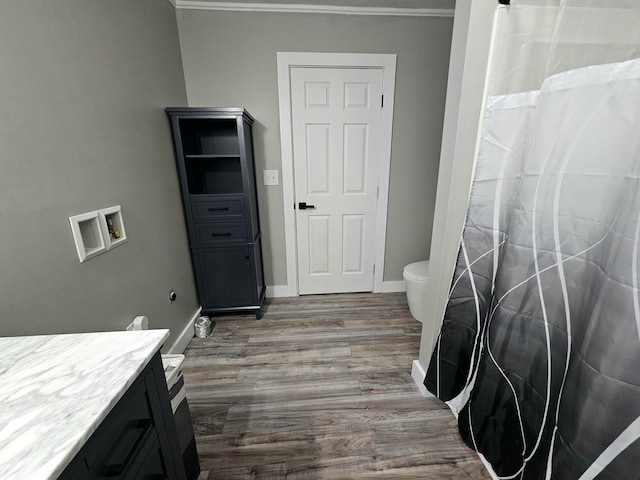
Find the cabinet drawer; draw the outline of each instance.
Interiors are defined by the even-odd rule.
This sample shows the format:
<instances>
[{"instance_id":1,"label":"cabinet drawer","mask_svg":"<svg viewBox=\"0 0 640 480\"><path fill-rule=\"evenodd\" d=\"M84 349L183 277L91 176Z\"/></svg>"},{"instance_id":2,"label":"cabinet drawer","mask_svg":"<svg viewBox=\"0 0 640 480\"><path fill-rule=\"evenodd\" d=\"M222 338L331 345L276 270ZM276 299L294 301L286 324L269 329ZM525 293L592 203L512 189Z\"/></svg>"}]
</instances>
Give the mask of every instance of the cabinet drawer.
<instances>
[{"instance_id":1,"label":"cabinet drawer","mask_svg":"<svg viewBox=\"0 0 640 480\"><path fill-rule=\"evenodd\" d=\"M155 423L157 420L153 413L152 400L145 381L138 383L129 394L126 403L118 405L109 418L109 423L96 433L94 443L95 447L88 450L85 456L85 461L89 470L98 476L121 476L135 462L136 454L144 444L157 439L156 427Z\"/></svg>"},{"instance_id":2,"label":"cabinet drawer","mask_svg":"<svg viewBox=\"0 0 640 480\"><path fill-rule=\"evenodd\" d=\"M207 199L191 198L192 213L195 221L222 219L222 220L239 219L244 218L244 205L242 196L228 197L217 199Z\"/></svg>"},{"instance_id":3,"label":"cabinet drawer","mask_svg":"<svg viewBox=\"0 0 640 480\"><path fill-rule=\"evenodd\" d=\"M206 224L196 225L196 242L202 246L223 244L236 243L246 243L246 229L244 223L212 223Z\"/></svg>"}]
</instances>

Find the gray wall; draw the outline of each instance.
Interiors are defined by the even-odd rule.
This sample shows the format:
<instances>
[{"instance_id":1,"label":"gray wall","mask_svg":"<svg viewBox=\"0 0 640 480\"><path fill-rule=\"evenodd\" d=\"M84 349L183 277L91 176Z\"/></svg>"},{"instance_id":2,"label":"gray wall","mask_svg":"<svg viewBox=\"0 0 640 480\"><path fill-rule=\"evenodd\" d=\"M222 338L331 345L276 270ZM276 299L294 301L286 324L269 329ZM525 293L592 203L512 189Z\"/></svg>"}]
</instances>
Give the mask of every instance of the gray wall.
<instances>
[{"instance_id":1,"label":"gray wall","mask_svg":"<svg viewBox=\"0 0 640 480\"><path fill-rule=\"evenodd\" d=\"M257 169L261 183L261 169L281 169L276 66L276 51L358 53L397 53L397 72L385 265L384 280L402 280L402 269L408 263L428 258L433 217L452 26L452 18L356 16L314 14L287 14L178 10L177 15L189 106L243 106L256 118L255 141ZM259 185L260 214L264 240L265 278L267 285L285 285L286 281L282 187L266 187Z\"/></svg>"},{"instance_id":2,"label":"gray wall","mask_svg":"<svg viewBox=\"0 0 640 480\"><path fill-rule=\"evenodd\" d=\"M171 328L172 336L166 344L170 346L197 308L169 129L163 106L185 104L186 97L174 8L165 0L121 0L99 1L74 0L2 1L0 20L0 106L0 138L2 170L0 181L0 336L123 329L137 315L148 315L151 328ZM80 264L75 249L67 217L121 203L129 243ZM177 302L171 306L167 293L170 287L178 292Z\"/></svg>"}]
</instances>

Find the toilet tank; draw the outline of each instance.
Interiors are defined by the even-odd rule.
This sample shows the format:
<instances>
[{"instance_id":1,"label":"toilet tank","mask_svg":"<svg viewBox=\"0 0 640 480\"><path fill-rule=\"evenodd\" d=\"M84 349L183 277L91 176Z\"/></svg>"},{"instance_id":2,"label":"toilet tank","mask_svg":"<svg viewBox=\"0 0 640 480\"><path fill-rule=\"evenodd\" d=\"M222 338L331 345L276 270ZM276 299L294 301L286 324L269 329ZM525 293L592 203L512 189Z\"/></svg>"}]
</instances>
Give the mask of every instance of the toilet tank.
<instances>
[{"instance_id":1,"label":"toilet tank","mask_svg":"<svg viewBox=\"0 0 640 480\"><path fill-rule=\"evenodd\" d=\"M422 261L409 264L404 268L403 275L405 281L407 298L410 312L413 317L418 321L423 322L426 315L426 292L429 268L429 261Z\"/></svg>"}]
</instances>

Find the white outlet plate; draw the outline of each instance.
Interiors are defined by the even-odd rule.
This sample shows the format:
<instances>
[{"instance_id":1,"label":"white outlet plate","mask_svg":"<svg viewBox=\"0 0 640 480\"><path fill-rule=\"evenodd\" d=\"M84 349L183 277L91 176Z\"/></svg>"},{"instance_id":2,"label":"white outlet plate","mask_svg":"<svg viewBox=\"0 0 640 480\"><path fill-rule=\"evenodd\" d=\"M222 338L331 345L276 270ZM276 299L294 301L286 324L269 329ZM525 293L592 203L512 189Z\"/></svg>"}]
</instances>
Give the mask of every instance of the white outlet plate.
<instances>
[{"instance_id":1,"label":"white outlet plate","mask_svg":"<svg viewBox=\"0 0 640 480\"><path fill-rule=\"evenodd\" d=\"M280 185L279 184L279 171L277 170L263 170L264 182L262 183L266 186Z\"/></svg>"}]
</instances>

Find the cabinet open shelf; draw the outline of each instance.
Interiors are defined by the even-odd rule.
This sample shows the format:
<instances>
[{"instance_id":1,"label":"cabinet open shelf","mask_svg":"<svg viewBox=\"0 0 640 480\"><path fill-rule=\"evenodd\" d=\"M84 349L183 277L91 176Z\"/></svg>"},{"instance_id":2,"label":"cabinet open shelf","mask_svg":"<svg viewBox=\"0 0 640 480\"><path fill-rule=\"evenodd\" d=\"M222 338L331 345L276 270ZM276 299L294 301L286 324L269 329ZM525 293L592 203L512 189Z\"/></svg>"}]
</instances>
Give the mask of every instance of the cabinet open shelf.
<instances>
[{"instance_id":1,"label":"cabinet open shelf","mask_svg":"<svg viewBox=\"0 0 640 480\"><path fill-rule=\"evenodd\" d=\"M198 155L221 155L225 156L240 155L240 149L238 141L238 133L236 119L218 119L214 120L199 118L192 118L190 119L182 119L179 121L183 150L185 156Z\"/></svg>"},{"instance_id":2,"label":"cabinet open shelf","mask_svg":"<svg viewBox=\"0 0 640 480\"><path fill-rule=\"evenodd\" d=\"M191 155L185 157L185 168L187 177L188 191L189 195L202 194L219 194L242 193L243 189L242 177L241 160L240 156L200 155Z\"/></svg>"}]
</instances>

